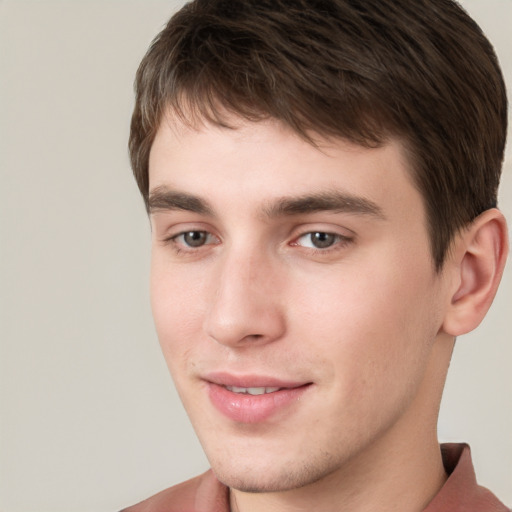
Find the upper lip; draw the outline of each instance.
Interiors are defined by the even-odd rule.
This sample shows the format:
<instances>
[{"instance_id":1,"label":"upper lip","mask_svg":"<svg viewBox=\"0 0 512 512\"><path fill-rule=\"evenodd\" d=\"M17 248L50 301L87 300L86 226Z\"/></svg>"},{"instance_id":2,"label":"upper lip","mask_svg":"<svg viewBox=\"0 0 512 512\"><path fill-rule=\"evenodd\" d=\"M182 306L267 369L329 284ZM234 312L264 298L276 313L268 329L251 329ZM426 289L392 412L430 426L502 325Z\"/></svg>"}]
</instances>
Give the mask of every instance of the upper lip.
<instances>
[{"instance_id":1,"label":"upper lip","mask_svg":"<svg viewBox=\"0 0 512 512\"><path fill-rule=\"evenodd\" d=\"M284 379L268 376L254 374L240 375L233 374L226 372L213 372L202 376L205 381L226 387L227 386L233 386L245 388L262 387L295 388L311 383L307 381L297 381Z\"/></svg>"}]
</instances>

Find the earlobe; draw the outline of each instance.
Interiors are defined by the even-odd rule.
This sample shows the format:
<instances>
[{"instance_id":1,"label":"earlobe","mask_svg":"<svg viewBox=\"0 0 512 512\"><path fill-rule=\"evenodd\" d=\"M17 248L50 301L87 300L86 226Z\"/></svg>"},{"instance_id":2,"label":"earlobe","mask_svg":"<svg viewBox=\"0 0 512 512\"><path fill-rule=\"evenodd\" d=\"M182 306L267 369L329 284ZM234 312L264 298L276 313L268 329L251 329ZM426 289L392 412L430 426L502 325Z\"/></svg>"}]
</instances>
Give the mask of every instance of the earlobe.
<instances>
[{"instance_id":1,"label":"earlobe","mask_svg":"<svg viewBox=\"0 0 512 512\"><path fill-rule=\"evenodd\" d=\"M447 308L442 328L444 332L453 336L458 336L471 331L480 324L492 303L502 276L508 252L508 246L507 225L504 217L498 209L490 209L478 216L472 224L455 239L449 271L455 273L453 281L455 285L451 293L451 301Z\"/></svg>"}]
</instances>

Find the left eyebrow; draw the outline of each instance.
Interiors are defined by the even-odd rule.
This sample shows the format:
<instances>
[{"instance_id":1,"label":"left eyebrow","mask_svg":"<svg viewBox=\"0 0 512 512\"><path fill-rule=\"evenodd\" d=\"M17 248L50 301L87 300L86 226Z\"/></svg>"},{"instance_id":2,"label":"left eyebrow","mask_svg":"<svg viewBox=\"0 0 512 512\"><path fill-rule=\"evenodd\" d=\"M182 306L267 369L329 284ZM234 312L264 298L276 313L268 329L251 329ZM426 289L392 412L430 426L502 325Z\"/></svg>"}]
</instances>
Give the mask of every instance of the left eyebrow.
<instances>
[{"instance_id":1,"label":"left eyebrow","mask_svg":"<svg viewBox=\"0 0 512 512\"><path fill-rule=\"evenodd\" d=\"M383 220L386 218L382 210L377 204L370 200L365 198L337 191L329 191L295 197L283 197L272 201L272 203L264 207L263 211L265 216L270 217L290 216L314 213L324 211L330 211L336 213L346 213L360 215L368 215Z\"/></svg>"}]
</instances>

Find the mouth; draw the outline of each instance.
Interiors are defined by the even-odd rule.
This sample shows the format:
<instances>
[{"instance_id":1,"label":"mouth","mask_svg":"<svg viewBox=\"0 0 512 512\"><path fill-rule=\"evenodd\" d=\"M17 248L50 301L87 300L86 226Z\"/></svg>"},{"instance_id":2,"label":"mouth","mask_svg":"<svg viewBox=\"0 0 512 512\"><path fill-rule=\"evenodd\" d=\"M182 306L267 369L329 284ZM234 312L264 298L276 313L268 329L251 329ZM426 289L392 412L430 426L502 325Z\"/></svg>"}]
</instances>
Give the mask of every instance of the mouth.
<instances>
[{"instance_id":1,"label":"mouth","mask_svg":"<svg viewBox=\"0 0 512 512\"><path fill-rule=\"evenodd\" d=\"M234 422L247 424L260 423L292 412L297 409L303 396L312 386L312 382L291 382L273 378L254 376L237 377L226 374L209 375L206 381L209 399L213 406L224 417Z\"/></svg>"}]
</instances>

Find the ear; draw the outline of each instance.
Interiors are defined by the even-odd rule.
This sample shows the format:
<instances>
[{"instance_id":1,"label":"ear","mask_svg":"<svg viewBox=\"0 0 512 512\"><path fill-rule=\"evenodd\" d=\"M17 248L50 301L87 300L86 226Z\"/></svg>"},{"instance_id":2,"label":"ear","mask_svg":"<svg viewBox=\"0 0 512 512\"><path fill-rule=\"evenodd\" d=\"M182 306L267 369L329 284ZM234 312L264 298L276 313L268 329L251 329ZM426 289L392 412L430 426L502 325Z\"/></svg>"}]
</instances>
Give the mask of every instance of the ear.
<instances>
[{"instance_id":1,"label":"ear","mask_svg":"<svg viewBox=\"0 0 512 512\"><path fill-rule=\"evenodd\" d=\"M456 236L451 252L448 258L446 271L453 274L449 280L453 284L450 293L451 301L447 308L443 324L441 330L453 336L458 336L471 331L479 325L485 316L496 294L503 272L508 252L508 246L507 225L504 217L498 209L490 209L479 215L469 227Z\"/></svg>"}]
</instances>

